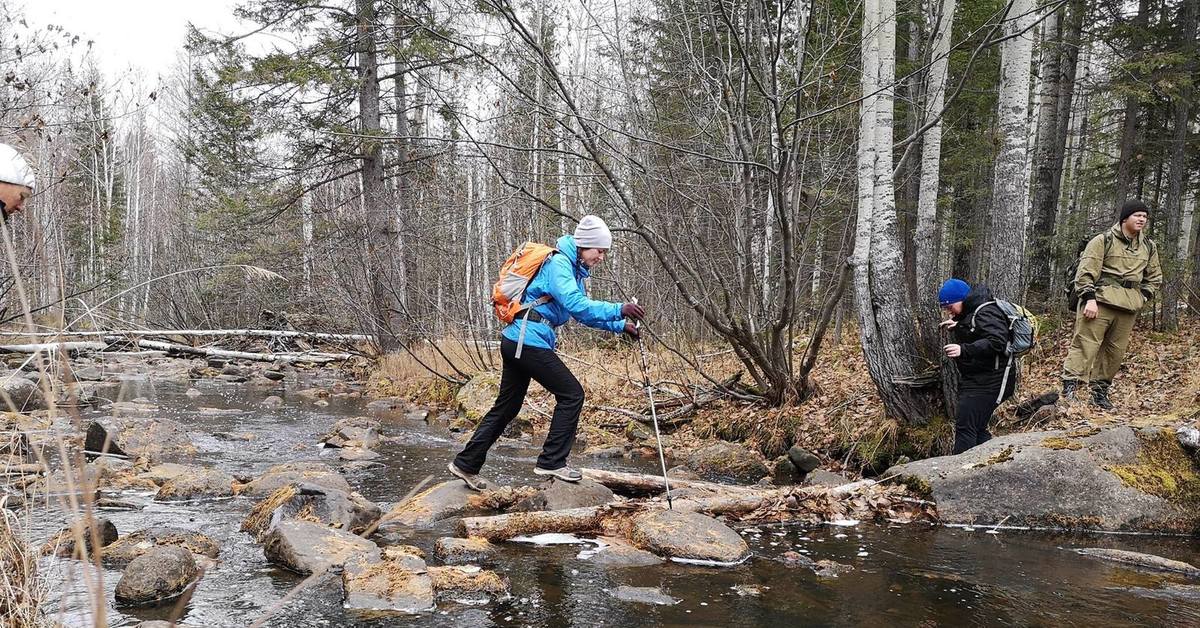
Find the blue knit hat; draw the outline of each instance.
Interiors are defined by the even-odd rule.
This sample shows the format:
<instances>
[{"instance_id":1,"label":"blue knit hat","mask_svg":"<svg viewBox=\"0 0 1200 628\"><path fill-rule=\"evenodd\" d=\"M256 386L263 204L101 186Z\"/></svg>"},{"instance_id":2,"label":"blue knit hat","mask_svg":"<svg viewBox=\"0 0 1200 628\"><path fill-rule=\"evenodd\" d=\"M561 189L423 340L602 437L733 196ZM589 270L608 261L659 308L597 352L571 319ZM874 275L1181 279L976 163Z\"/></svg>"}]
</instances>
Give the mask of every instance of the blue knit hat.
<instances>
[{"instance_id":1,"label":"blue knit hat","mask_svg":"<svg viewBox=\"0 0 1200 628\"><path fill-rule=\"evenodd\" d=\"M964 300L970 291L970 285L961 279L951 278L945 282L940 289L938 295L938 299L939 305L944 307Z\"/></svg>"}]
</instances>

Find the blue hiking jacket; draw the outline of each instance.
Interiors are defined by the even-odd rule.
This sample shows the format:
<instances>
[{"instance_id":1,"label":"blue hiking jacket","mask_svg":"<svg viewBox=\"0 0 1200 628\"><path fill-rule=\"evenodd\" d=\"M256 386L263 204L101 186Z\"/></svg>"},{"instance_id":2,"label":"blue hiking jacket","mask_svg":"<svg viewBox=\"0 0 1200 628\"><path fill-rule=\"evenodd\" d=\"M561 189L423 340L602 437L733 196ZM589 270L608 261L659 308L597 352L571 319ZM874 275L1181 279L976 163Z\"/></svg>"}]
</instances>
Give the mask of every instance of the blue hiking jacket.
<instances>
[{"instance_id":1,"label":"blue hiking jacket","mask_svg":"<svg viewBox=\"0 0 1200 628\"><path fill-rule=\"evenodd\" d=\"M624 321L620 311L622 304L592 300L586 296L585 280L589 277L589 270L578 260L578 248L573 235L563 235L556 243L558 252L552 255L546 262L527 288L522 303L529 303L545 295L551 298L550 302L536 306L534 310L544 318L541 322L528 321L524 342L526 346L553 350L557 344L554 328L565 324L571 316L581 323L594 328L619 333L624 330ZM518 342L522 321L520 317L502 331L503 337Z\"/></svg>"}]
</instances>

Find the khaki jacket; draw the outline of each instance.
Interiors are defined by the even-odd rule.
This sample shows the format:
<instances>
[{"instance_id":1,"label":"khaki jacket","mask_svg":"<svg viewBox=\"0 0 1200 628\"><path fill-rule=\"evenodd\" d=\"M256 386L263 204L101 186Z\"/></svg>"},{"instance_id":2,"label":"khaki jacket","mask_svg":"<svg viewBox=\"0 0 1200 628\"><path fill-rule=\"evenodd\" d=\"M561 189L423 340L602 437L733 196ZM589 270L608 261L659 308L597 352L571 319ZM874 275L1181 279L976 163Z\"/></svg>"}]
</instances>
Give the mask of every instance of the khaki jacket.
<instances>
[{"instance_id":1,"label":"khaki jacket","mask_svg":"<svg viewBox=\"0 0 1200 628\"><path fill-rule=\"evenodd\" d=\"M1132 239L1127 238L1118 223L1109 230L1101 233L1091 239L1081 255L1074 283L1082 304L1093 298L1098 302L1123 311L1139 312L1147 301L1158 293L1162 283L1162 274L1157 246L1142 233Z\"/></svg>"}]
</instances>

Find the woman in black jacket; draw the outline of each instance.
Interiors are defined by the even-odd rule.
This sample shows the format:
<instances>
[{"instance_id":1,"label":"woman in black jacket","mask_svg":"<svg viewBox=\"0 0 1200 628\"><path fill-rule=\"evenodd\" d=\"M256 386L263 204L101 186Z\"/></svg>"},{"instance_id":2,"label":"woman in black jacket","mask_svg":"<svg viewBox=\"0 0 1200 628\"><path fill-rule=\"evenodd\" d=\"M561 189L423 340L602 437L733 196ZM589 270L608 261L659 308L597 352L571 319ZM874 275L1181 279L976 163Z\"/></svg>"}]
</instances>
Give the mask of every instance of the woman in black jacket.
<instances>
[{"instance_id":1,"label":"woman in black jacket","mask_svg":"<svg viewBox=\"0 0 1200 628\"><path fill-rule=\"evenodd\" d=\"M1001 401L1012 395L1016 378L1010 377L1003 396L1000 395L1007 359L1006 351L1009 339L1008 319L999 306L995 305L990 290L982 285L974 287L959 279L950 279L943 284L938 297L940 307L952 317L940 324L949 331L953 343L944 345L945 356L955 360L960 374L959 395L955 420L955 439L953 453L958 454L989 440L988 422Z\"/></svg>"}]
</instances>

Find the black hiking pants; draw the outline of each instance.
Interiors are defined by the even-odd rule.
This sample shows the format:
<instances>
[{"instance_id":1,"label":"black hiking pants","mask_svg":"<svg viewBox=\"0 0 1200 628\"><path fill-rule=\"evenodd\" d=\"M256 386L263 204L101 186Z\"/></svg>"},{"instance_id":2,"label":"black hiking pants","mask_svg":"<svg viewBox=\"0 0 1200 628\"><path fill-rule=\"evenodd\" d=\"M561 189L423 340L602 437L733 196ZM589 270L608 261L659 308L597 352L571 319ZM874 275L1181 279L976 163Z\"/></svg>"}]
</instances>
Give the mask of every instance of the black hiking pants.
<instances>
[{"instance_id":1,"label":"black hiking pants","mask_svg":"<svg viewBox=\"0 0 1200 628\"><path fill-rule=\"evenodd\" d=\"M988 430L988 425L993 413L998 406L996 399L997 395L995 391L968 391L962 393L958 401L957 412L955 422L955 434L953 454L957 455L966 451L991 439L991 435Z\"/></svg>"},{"instance_id":2,"label":"black hiking pants","mask_svg":"<svg viewBox=\"0 0 1200 628\"><path fill-rule=\"evenodd\" d=\"M563 467L573 446L584 399L582 386L553 350L523 346L521 358L515 358L516 343L506 338L500 343L503 366L498 396L493 406L481 420L470 440L455 459L455 464L466 473L476 474L483 468L487 453L521 409L530 381L534 380L556 397L556 403L548 433L536 467L553 470Z\"/></svg>"}]
</instances>

